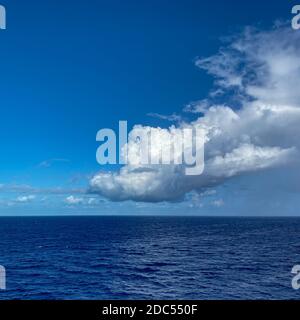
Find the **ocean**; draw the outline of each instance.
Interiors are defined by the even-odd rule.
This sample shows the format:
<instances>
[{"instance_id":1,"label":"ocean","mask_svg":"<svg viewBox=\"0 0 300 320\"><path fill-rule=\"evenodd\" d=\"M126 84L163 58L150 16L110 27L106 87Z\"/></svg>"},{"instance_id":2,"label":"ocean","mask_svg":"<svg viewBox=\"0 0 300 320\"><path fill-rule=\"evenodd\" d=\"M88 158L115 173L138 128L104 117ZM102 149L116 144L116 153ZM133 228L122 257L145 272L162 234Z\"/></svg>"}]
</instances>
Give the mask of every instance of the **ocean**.
<instances>
[{"instance_id":1,"label":"ocean","mask_svg":"<svg viewBox=\"0 0 300 320\"><path fill-rule=\"evenodd\" d=\"M188 299L300 299L300 291L294 290L291 285L292 276L291 271L293 266L300 263L300 218L294 218L168 217L106 217L0 217L0 264L6 268L7 290L0 290L0 299Z\"/></svg>"}]
</instances>

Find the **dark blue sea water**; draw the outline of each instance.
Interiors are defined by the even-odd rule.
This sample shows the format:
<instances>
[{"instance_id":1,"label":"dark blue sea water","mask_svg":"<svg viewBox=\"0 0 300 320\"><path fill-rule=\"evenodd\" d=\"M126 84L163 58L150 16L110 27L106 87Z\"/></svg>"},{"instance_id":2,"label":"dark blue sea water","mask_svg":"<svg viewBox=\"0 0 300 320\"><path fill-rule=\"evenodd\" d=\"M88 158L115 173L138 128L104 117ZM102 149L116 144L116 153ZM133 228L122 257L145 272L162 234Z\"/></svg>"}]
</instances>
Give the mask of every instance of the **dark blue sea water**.
<instances>
[{"instance_id":1,"label":"dark blue sea water","mask_svg":"<svg viewBox=\"0 0 300 320\"><path fill-rule=\"evenodd\" d=\"M0 291L0 299L300 299L300 291L292 290L291 283L293 265L300 264L300 219L294 218L220 218L186 217L26 217L22 218L0 218L0 264L7 268L7 291Z\"/></svg>"}]
</instances>

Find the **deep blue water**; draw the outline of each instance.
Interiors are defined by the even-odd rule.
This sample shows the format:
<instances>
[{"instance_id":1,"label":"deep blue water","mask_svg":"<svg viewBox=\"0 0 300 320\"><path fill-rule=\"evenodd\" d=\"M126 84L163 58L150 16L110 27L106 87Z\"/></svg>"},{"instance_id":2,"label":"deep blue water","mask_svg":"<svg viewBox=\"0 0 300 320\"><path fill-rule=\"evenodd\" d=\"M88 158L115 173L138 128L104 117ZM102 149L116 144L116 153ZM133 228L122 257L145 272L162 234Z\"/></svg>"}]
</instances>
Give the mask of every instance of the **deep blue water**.
<instances>
[{"instance_id":1,"label":"deep blue water","mask_svg":"<svg viewBox=\"0 0 300 320\"><path fill-rule=\"evenodd\" d=\"M300 299L300 291L293 290L291 286L291 270L293 265L300 264L300 219L294 218L225 218L179 217L26 217L22 218L0 218L0 264L7 268L7 291L0 291L0 299Z\"/></svg>"}]
</instances>

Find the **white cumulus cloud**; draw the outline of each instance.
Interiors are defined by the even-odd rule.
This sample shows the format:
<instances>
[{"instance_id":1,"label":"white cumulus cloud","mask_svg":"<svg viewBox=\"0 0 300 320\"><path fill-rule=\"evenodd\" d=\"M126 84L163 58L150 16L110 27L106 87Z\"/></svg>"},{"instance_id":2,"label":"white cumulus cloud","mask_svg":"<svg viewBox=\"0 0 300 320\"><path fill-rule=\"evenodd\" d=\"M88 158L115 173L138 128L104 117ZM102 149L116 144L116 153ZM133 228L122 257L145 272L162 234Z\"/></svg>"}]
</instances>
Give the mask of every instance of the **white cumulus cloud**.
<instances>
[{"instance_id":1,"label":"white cumulus cloud","mask_svg":"<svg viewBox=\"0 0 300 320\"><path fill-rule=\"evenodd\" d=\"M191 191L203 192L236 176L280 166L287 166L298 161L300 146L300 34L284 26L280 26L268 31L259 31L248 27L241 35L232 38L216 55L208 58L198 58L195 65L205 70L215 78L215 88L205 101L192 104L185 108L185 112L201 113L198 119L189 123L180 123L178 128L201 128L205 133L205 168L203 174L198 176L186 176L183 165L143 165L131 160L136 159L140 146L133 134L129 135L128 150L130 156L129 163L117 172L104 172L96 174L90 181L90 192L103 196L114 201L134 200L147 202L180 201ZM167 140L157 141L157 151L168 146ZM175 132L177 128L173 126L167 129L154 128L163 133ZM136 126L140 130L149 131L150 127ZM214 101L224 95L223 103ZM173 160L183 155L174 153Z\"/></svg>"},{"instance_id":2,"label":"white cumulus cloud","mask_svg":"<svg viewBox=\"0 0 300 320\"><path fill-rule=\"evenodd\" d=\"M75 197L72 195L70 196L68 196L65 200L65 202L69 205L75 205L82 204L84 200L83 198Z\"/></svg>"},{"instance_id":3,"label":"white cumulus cloud","mask_svg":"<svg viewBox=\"0 0 300 320\"><path fill-rule=\"evenodd\" d=\"M32 201L37 197L34 195L29 195L27 196L21 196L17 197L17 200L16 198L15 202L20 203L27 203Z\"/></svg>"}]
</instances>

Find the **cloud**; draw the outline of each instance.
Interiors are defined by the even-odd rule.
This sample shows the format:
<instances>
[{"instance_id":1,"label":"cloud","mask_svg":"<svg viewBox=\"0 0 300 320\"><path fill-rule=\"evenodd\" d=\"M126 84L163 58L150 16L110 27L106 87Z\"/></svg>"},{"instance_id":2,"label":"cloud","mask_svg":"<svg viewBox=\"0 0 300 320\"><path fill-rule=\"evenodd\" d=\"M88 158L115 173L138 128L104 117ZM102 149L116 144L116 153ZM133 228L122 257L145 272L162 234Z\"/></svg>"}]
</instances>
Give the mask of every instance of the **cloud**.
<instances>
[{"instance_id":1,"label":"cloud","mask_svg":"<svg viewBox=\"0 0 300 320\"><path fill-rule=\"evenodd\" d=\"M169 121L172 122L178 122L182 121L182 117L181 116L174 113L170 115L164 115L156 113L148 113L147 116L160 119L163 120Z\"/></svg>"},{"instance_id":2,"label":"cloud","mask_svg":"<svg viewBox=\"0 0 300 320\"><path fill-rule=\"evenodd\" d=\"M221 199L217 200L214 200L212 203L213 206L218 207L223 207L225 204L223 200Z\"/></svg>"},{"instance_id":3,"label":"cloud","mask_svg":"<svg viewBox=\"0 0 300 320\"><path fill-rule=\"evenodd\" d=\"M83 202L83 198L74 197L73 195L70 196L65 199L65 202L69 205L75 205L82 204Z\"/></svg>"},{"instance_id":4,"label":"cloud","mask_svg":"<svg viewBox=\"0 0 300 320\"><path fill-rule=\"evenodd\" d=\"M37 197L34 195L29 195L27 196L21 196L17 197L17 200L16 198L15 202L20 203L27 203L32 201Z\"/></svg>"},{"instance_id":5,"label":"cloud","mask_svg":"<svg viewBox=\"0 0 300 320\"><path fill-rule=\"evenodd\" d=\"M183 112L190 113L204 113L209 109L210 105L210 104L209 100L205 99L203 100L201 100L189 103L190 104L187 104L183 110Z\"/></svg>"},{"instance_id":6,"label":"cloud","mask_svg":"<svg viewBox=\"0 0 300 320\"><path fill-rule=\"evenodd\" d=\"M76 194L81 194L85 193L85 189L81 188L64 188L60 187L50 188L37 188L29 185L17 184L0 184L0 192L7 193L23 193L42 194L46 194L55 195L75 193Z\"/></svg>"},{"instance_id":7,"label":"cloud","mask_svg":"<svg viewBox=\"0 0 300 320\"><path fill-rule=\"evenodd\" d=\"M247 27L244 32L234 37L212 57L196 59L196 66L205 70L215 78L215 86L207 99L187 106L185 112L201 113L196 121L180 123L179 128L200 128L204 130L206 139L205 150L205 170L201 176L186 176L182 165L144 165L131 161L118 172L104 172L96 174L91 180L89 192L101 195L113 201L121 201L130 200L147 202L182 201L188 193L194 191L202 193L229 180L234 177L278 167L287 167L298 162L300 146L300 89L300 33L295 32L290 27L278 26L266 32ZM135 158L141 145L129 134L128 151ZM173 126L166 129L154 128L164 134L173 132L177 129ZM167 142L163 139L157 145L157 153L161 146L168 147ZM139 129L148 132L151 127L136 126L133 130ZM180 155L175 153L173 160Z\"/></svg>"},{"instance_id":8,"label":"cloud","mask_svg":"<svg viewBox=\"0 0 300 320\"><path fill-rule=\"evenodd\" d=\"M237 36L229 38L231 42L226 46L220 49L219 53L213 56L206 58L197 58L196 65L215 77L216 88L213 92L213 95L222 92L228 93L228 89L235 90L236 94L240 94L239 98L247 96L252 99L256 99L262 103L266 104L299 107L300 92L298 88L300 87L300 61L299 57L300 47L300 34L291 29L290 26L277 26L267 31L260 31L251 27L246 28L243 33Z\"/></svg>"},{"instance_id":9,"label":"cloud","mask_svg":"<svg viewBox=\"0 0 300 320\"><path fill-rule=\"evenodd\" d=\"M68 163L71 161L67 159L53 158L55 159L49 159L41 162L38 166L40 168L48 168L52 166L53 164L58 163Z\"/></svg>"},{"instance_id":10,"label":"cloud","mask_svg":"<svg viewBox=\"0 0 300 320\"><path fill-rule=\"evenodd\" d=\"M76 197L72 195L71 195L66 198L65 198L64 202L68 205L73 206L79 205L90 206L94 206L98 205L103 202L102 200L97 198L91 197Z\"/></svg>"}]
</instances>

